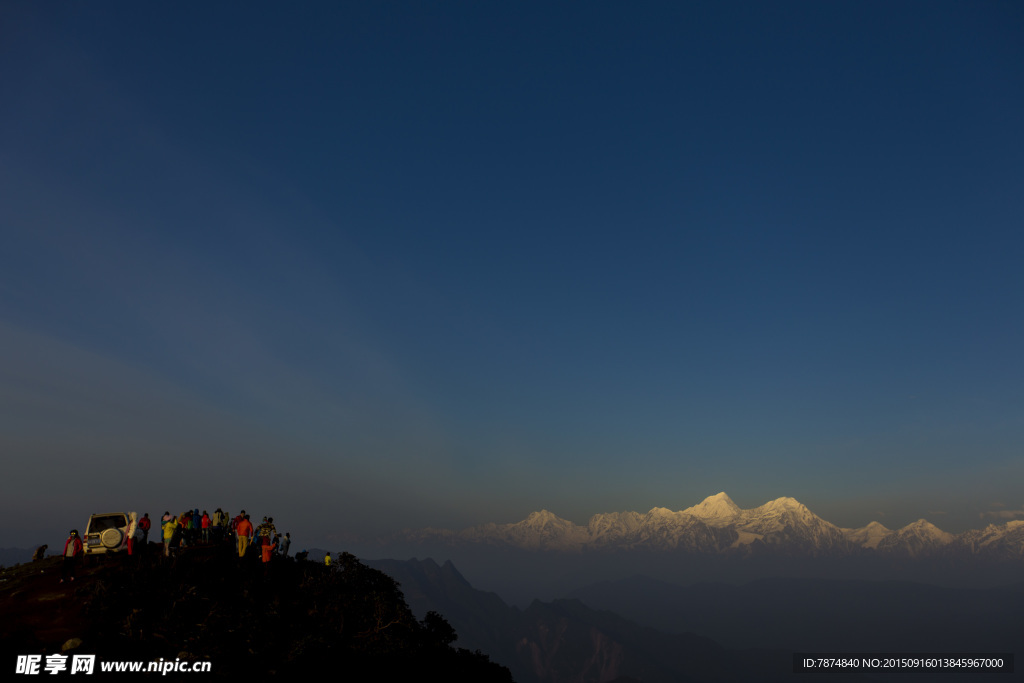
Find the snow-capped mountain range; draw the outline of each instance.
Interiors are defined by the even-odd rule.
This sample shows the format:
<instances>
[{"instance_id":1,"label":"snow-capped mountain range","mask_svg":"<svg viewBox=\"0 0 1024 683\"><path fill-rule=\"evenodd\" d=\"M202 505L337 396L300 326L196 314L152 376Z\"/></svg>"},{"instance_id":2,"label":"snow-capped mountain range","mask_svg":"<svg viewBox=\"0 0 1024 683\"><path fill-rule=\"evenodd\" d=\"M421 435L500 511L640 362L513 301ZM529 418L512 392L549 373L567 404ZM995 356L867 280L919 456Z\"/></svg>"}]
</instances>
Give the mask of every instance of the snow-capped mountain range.
<instances>
[{"instance_id":1,"label":"snow-capped mountain range","mask_svg":"<svg viewBox=\"0 0 1024 683\"><path fill-rule=\"evenodd\" d=\"M793 498L783 496L752 509L741 509L722 491L680 512L657 507L644 514L632 511L596 514L583 526L561 518L546 510L532 513L523 521L507 524L490 523L458 531L432 528L403 532L400 536L406 541L507 546L524 549L572 552L627 549L676 550L706 553L748 553L770 550L816 555L880 554L916 557L969 554L1024 558L1024 520L1012 521L956 535L945 532L923 519L893 531L874 521L859 529L840 528L824 520Z\"/></svg>"}]
</instances>

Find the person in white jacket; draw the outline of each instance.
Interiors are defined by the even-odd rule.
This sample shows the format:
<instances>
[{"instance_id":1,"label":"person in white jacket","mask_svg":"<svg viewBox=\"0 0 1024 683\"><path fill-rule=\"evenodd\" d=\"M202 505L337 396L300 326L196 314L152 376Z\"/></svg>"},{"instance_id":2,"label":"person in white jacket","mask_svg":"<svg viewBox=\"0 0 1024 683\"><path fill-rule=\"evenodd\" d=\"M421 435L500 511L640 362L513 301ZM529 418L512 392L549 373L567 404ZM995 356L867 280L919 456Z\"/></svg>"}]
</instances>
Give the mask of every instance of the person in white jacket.
<instances>
[{"instance_id":1,"label":"person in white jacket","mask_svg":"<svg viewBox=\"0 0 1024 683\"><path fill-rule=\"evenodd\" d=\"M138 523L138 517L137 512L129 512L129 522L122 545L127 548L128 554L132 555L134 551L134 547L136 543L140 543L143 535Z\"/></svg>"}]
</instances>

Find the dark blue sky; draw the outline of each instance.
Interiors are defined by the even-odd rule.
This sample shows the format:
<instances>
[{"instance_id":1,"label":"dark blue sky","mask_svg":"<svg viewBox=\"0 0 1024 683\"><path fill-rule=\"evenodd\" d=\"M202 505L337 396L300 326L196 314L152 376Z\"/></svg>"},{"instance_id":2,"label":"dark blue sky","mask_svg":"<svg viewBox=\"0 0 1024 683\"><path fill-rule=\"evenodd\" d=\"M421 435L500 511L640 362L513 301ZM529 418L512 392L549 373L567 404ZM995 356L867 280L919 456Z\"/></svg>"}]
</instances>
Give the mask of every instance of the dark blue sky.
<instances>
[{"instance_id":1,"label":"dark blue sky","mask_svg":"<svg viewBox=\"0 0 1024 683\"><path fill-rule=\"evenodd\" d=\"M0 544L26 544L105 509L245 508L285 520L313 542L338 534L515 520L542 506L580 523L595 512L663 506L679 510L723 489L745 508L788 494L836 524L901 526L922 516L953 532L1024 509L1024 270L1024 11L1019 3L499 3L174 6L20 3L0 8L0 449L11 470L0 487Z\"/></svg>"}]
</instances>

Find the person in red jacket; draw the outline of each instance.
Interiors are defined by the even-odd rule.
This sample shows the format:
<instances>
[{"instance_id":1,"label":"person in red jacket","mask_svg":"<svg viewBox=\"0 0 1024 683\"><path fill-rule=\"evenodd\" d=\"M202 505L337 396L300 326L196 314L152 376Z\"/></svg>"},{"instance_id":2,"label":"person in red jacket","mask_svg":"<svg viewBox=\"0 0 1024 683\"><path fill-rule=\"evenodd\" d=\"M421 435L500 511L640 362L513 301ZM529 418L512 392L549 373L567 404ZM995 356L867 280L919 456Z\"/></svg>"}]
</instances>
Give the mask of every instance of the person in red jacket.
<instances>
[{"instance_id":1,"label":"person in red jacket","mask_svg":"<svg viewBox=\"0 0 1024 683\"><path fill-rule=\"evenodd\" d=\"M210 538L209 532L211 524L211 519L206 510L204 510L201 519L201 527L202 539L204 544L209 544Z\"/></svg>"},{"instance_id":2,"label":"person in red jacket","mask_svg":"<svg viewBox=\"0 0 1024 683\"><path fill-rule=\"evenodd\" d=\"M244 519L246 515L245 510L242 510L239 514L230 521L230 532L237 537L237 527L240 522Z\"/></svg>"},{"instance_id":3,"label":"person in red jacket","mask_svg":"<svg viewBox=\"0 0 1024 683\"><path fill-rule=\"evenodd\" d=\"M190 531L189 531L191 516L192 512L187 510L177 517L177 523L178 527L176 531L179 535L179 543L177 547L184 548L190 545Z\"/></svg>"},{"instance_id":4,"label":"person in red jacket","mask_svg":"<svg viewBox=\"0 0 1024 683\"><path fill-rule=\"evenodd\" d=\"M72 529L65 544L63 554L62 573L61 584L67 579L74 582L75 576L75 569L77 558L83 554L83 545L77 529Z\"/></svg>"},{"instance_id":5,"label":"person in red jacket","mask_svg":"<svg viewBox=\"0 0 1024 683\"><path fill-rule=\"evenodd\" d=\"M138 520L138 528L142 530L143 537L142 541L143 551L148 545L148 536L151 525L151 521L147 513L144 513L144 517Z\"/></svg>"}]
</instances>

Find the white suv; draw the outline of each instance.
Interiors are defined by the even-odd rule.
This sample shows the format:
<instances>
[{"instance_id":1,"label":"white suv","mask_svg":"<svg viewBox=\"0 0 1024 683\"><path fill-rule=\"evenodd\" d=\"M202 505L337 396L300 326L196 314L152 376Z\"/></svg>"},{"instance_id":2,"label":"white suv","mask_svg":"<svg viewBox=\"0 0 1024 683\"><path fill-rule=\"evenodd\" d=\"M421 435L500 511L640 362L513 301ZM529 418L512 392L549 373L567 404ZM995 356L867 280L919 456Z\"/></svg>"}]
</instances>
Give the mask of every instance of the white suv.
<instances>
[{"instance_id":1,"label":"white suv","mask_svg":"<svg viewBox=\"0 0 1024 683\"><path fill-rule=\"evenodd\" d=\"M117 512L116 513L94 514L90 516L84 536L84 550L86 554L95 554L120 551L124 546L124 542L129 524L129 513Z\"/></svg>"}]
</instances>

